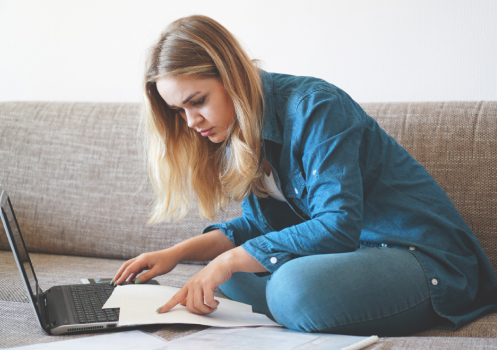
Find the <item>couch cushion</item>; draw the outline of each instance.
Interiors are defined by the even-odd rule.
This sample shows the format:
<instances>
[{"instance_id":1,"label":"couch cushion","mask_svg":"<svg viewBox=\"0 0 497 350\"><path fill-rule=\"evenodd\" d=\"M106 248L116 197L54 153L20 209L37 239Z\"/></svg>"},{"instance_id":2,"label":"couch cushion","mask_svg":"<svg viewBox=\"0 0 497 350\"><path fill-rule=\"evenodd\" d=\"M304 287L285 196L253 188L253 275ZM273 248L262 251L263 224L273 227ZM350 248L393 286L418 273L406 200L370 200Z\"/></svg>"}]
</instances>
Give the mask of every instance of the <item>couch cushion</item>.
<instances>
[{"instance_id":1,"label":"couch cushion","mask_svg":"<svg viewBox=\"0 0 497 350\"><path fill-rule=\"evenodd\" d=\"M147 251L162 249L199 234L212 221L200 219L195 207L184 221L147 227L146 221L151 210L152 193L137 139L140 110L138 104L115 103L0 102L0 183L11 197L28 249L35 252L128 259ZM234 203L217 217L218 222L241 215L240 203ZM0 232L0 249L8 249L8 244L1 227Z\"/></svg>"},{"instance_id":2,"label":"couch cushion","mask_svg":"<svg viewBox=\"0 0 497 350\"><path fill-rule=\"evenodd\" d=\"M414 336L425 337L429 336L436 337L474 337L497 338L497 317L497 313L493 313L481 317L469 324L463 327L458 330L454 331L442 329L431 329L421 332L414 334ZM495 341L497 346L497 339Z\"/></svg>"},{"instance_id":3,"label":"couch cushion","mask_svg":"<svg viewBox=\"0 0 497 350\"><path fill-rule=\"evenodd\" d=\"M0 251L0 310L0 346L17 346L68 339L75 337L89 336L90 335L47 336L43 333L30 306L12 254L6 251ZM57 284L79 284L82 277L111 277L124 261L118 260L44 254L31 254L32 262L42 290ZM414 344L425 344L427 336L442 337L452 337L477 338L488 337L497 338L497 313L481 318L457 331L433 329L415 334L420 340L410 340L406 337L402 344L414 347ZM206 328L195 325L158 325L139 328L167 339L174 339ZM170 273L156 278L160 284L180 287L203 266L196 265L180 264ZM382 338L382 341L370 349L383 349L387 346L396 346L396 342L392 343L391 338ZM225 296L218 290L214 293L218 297ZM465 340L467 344L472 344L469 340ZM480 339L475 344L481 343ZM384 341L386 345L381 345Z\"/></svg>"},{"instance_id":4,"label":"couch cushion","mask_svg":"<svg viewBox=\"0 0 497 350\"><path fill-rule=\"evenodd\" d=\"M438 350L483 350L497 350L497 345L495 339L488 338L484 338L442 337L400 337L398 338L380 338L380 341L364 349L365 350L417 350L421 349Z\"/></svg>"}]
</instances>

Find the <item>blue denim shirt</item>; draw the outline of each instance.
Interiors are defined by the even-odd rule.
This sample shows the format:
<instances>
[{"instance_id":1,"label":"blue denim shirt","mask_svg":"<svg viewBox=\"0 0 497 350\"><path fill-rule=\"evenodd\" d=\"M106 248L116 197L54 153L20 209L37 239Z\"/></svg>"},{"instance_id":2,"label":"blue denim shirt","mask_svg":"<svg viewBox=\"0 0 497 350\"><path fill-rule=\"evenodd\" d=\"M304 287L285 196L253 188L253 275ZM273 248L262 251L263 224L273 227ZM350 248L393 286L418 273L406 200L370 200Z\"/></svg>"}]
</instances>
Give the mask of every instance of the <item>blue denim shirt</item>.
<instances>
[{"instance_id":1,"label":"blue denim shirt","mask_svg":"<svg viewBox=\"0 0 497 350\"><path fill-rule=\"evenodd\" d=\"M243 216L231 221L209 226L203 232L220 229L238 246L242 247L272 273L289 260L308 255L347 252L368 246L404 249L417 257L425 270L435 310L447 320L445 328L457 328L486 312L497 310L497 277L478 241L443 190L422 166L401 146L391 137L354 101L342 90L320 79L262 72L265 107L263 137L265 157L271 165L275 180L287 203L270 198L258 198L251 192L242 202Z\"/></svg>"}]
</instances>

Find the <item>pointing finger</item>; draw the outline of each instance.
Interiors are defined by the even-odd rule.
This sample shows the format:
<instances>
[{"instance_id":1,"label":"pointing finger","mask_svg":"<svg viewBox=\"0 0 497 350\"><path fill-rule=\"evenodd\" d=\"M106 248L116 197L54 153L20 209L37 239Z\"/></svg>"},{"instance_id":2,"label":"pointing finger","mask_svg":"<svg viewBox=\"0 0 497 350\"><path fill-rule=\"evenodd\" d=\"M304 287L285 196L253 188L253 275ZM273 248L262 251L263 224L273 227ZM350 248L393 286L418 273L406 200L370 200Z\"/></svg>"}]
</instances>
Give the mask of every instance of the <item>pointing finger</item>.
<instances>
[{"instance_id":1,"label":"pointing finger","mask_svg":"<svg viewBox=\"0 0 497 350\"><path fill-rule=\"evenodd\" d=\"M165 313L167 312L175 306L185 300L187 295L188 295L188 288L184 287L178 291L168 302L161 307L157 309L158 314L159 313Z\"/></svg>"},{"instance_id":2,"label":"pointing finger","mask_svg":"<svg viewBox=\"0 0 497 350\"><path fill-rule=\"evenodd\" d=\"M133 263L136 259L136 257L125 262L120 268L114 277L112 281L113 282L114 282L120 278L129 265Z\"/></svg>"}]
</instances>

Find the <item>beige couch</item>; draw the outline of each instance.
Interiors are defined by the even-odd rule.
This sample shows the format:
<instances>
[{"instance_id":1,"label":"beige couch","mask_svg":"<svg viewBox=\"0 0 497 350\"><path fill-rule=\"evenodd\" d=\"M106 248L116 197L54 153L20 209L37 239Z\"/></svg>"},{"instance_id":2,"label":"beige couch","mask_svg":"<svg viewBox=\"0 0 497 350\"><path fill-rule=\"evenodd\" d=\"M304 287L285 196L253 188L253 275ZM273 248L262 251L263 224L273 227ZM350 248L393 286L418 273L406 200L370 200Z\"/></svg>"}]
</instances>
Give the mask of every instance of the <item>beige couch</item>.
<instances>
[{"instance_id":1,"label":"beige couch","mask_svg":"<svg viewBox=\"0 0 497 350\"><path fill-rule=\"evenodd\" d=\"M80 283L82 277L112 277L124 260L144 252L164 248L200 233L210 222L199 218L194 210L184 221L152 227L145 226L152 197L137 139L140 109L137 104L107 103L0 102L0 183L12 199L42 289L58 284ZM497 270L497 102L431 102L427 103L376 103L362 104L366 111L372 116L425 166L445 190L481 242L493 265ZM48 336L42 332L28 303L20 277L4 233L0 231L0 348L61 340L92 335ZM408 348L463 349L497 348L497 314L490 314L455 332L432 329L410 337L383 338L369 349L404 349ZM192 325L157 325L140 328L165 338L172 339L206 328ZM157 278L160 283L180 287L202 266L183 263L168 275ZM239 203L234 203L220 214L216 221L229 220L241 214Z\"/></svg>"}]
</instances>

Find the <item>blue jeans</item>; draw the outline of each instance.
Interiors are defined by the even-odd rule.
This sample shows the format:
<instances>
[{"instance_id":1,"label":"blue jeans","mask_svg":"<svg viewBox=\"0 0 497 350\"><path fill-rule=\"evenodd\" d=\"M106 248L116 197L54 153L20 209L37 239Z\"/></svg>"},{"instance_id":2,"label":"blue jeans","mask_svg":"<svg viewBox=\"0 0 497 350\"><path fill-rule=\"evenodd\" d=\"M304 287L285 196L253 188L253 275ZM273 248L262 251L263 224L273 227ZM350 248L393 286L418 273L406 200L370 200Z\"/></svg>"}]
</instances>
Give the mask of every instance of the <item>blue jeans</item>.
<instances>
[{"instance_id":1,"label":"blue jeans","mask_svg":"<svg viewBox=\"0 0 497 350\"><path fill-rule=\"evenodd\" d=\"M239 272L234 274L230 280L220 286L223 293L231 299L253 305L254 312L264 313L285 327L298 331L361 335L398 336L407 335L433 326L442 319L433 309L427 281L422 266L414 255L407 251L390 248L362 248L353 252L302 257L287 262L270 276L259 277L254 274Z\"/></svg>"}]
</instances>

